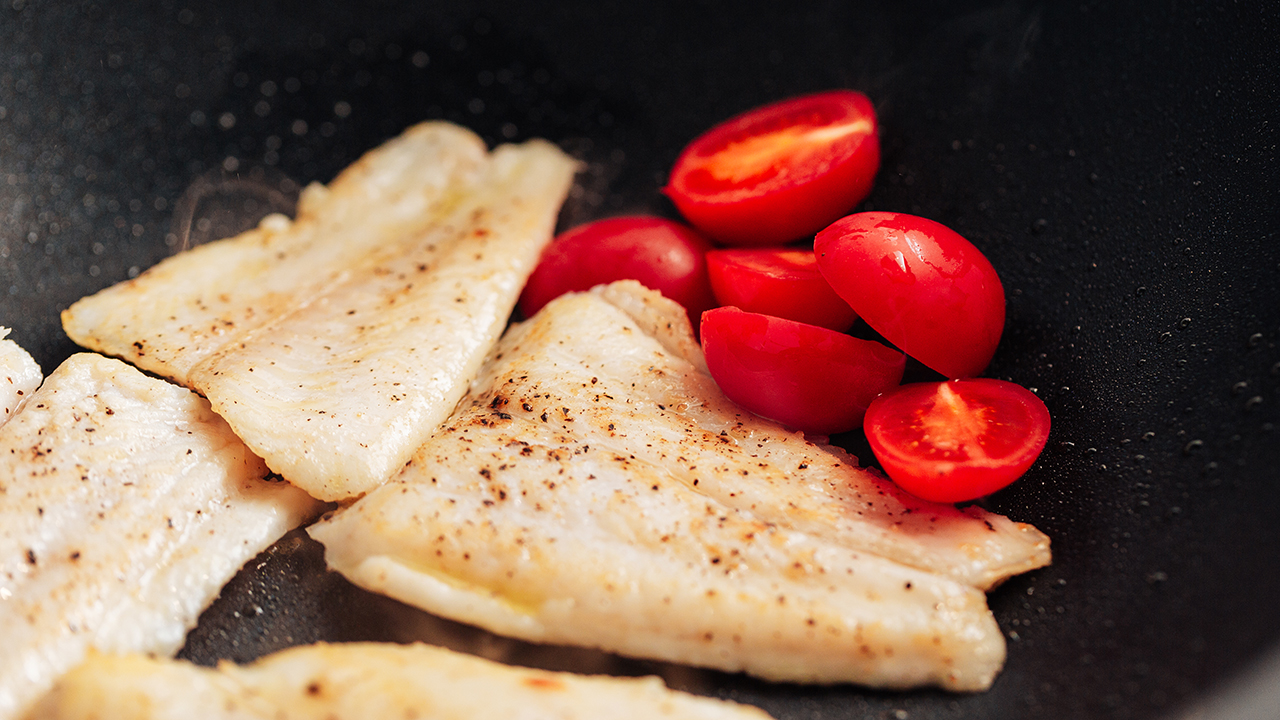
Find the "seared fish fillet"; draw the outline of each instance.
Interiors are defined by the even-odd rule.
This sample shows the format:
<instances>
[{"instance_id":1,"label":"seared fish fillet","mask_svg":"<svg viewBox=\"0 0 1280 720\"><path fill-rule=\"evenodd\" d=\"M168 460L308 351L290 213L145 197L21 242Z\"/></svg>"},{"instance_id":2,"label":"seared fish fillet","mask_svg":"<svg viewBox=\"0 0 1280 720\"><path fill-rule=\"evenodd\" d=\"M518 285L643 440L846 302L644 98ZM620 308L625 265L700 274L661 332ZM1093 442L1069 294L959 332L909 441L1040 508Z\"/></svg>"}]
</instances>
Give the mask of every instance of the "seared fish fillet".
<instances>
[{"instance_id":1,"label":"seared fish fillet","mask_svg":"<svg viewBox=\"0 0 1280 720\"><path fill-rule=\"evenodd\" d=\"M586 676L513 667L432 646L360 643L296 647L276 653L243 667L223 662L215 671L179 661L154 660L139 656L95 656L65 676L31 713L31 720L153 720L182 719L361 720L368 718L429 718L433 720L584 720L609 719L766 720L769 716L756 708L669 690L656 677L623 679L600 676Z\"/></svg>"},{"instance_id":2,"label":"seared fish fillet","mask_svg":"<svg viewBox=\"0 0 1280 720\"><path fill-rule=\"evenodd\" d=\"M361 494L387 479L450 413L506 323L521 288L552 233L558 211L572 181L575 163L551 144L539 140L486 152L483 142L469 131L446 123L428 123L414 127L366 155L325 187L314 185L303 193L295 221L272 215L253 231L170 257L140 276L77 302L63 314L63 325L71 339L197 390L272 469L318 498L333 500Z\"/></svg>"},{"instance_id":3,"label":"seared fish fillet","mask_svg":"<svg viewBox=\"0 0 1280 720\"><path fill-rule=\"evenodd\" d=\"M40 385L42 378L41 369L31 356L14 341L7 339L10 329L0 326L0 425L4 424L20 411L26 400Z\"/></svg>"},{"instance_id":4,"label":"seared fish fillet","mask_svg":"<svg viewBox=\"0 0 1280 720\"><path fill-rule=\"evenodd\" d=\"M955 690L986 689L1003 663L1005 648L980 586L1048 562L1047 540L1035 530L989 514L924 503L899 493L840 453L811 443L731 404L704 372L682 308L628 281L559 299L502 339L459 410L392 481L308 530L325 546L327 563L354 582L444 616L525 640L597 647L627 655L750 673L767 679L806 682L851 682L897 688L931 684Z\"/></svg>"},{"instance_id":5,"label":"seared fish fillet","mask_svg":"<svg viewBox=\"0 0 1280 720\"><path fill-rule=\"evenodd\" d=\"M245 562L320 509L315 501L288 483L263 481L270 471L193 392L147 376L122 362L90 354L73 355L50 376L18 415L0 429L0 695L0 718L16 717L63 672L79 663L89 648L169 654L177 650L202 611Z\"/></svg>"}]
</instances>

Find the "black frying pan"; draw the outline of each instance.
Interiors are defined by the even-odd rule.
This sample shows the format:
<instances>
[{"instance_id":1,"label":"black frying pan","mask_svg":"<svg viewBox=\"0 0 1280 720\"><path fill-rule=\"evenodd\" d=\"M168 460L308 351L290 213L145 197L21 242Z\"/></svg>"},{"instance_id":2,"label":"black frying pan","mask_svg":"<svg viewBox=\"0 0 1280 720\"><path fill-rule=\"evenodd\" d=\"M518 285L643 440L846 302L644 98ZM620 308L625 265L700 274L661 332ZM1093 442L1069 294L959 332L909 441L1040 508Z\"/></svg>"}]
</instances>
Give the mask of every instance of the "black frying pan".
<instances>
[{"instance_id":1,"label":"black frying pan","mask_svg":"<svg viewBox=\"0 0 1280 720\"><path fill-rule=\"evenodd\" d=\"M577 669L662 673L673 685L759 704L779 718L1127 718L1280 716L1280 541L1280 255L1277 251L1277 14L1256 3L927 3L864 8L854 4L557 2L545 6L475 1L437 8L420 3L61 3L12 0L0 10L0 318L48 371L75 349L60 331L57 313L75 299L149 266L172 251L180 233L221 234L266 208L288 203L289 179L326 181L361 153L422 118L447 118L474 128L492 142L545 135L589 163L562 220L566 225L625 211L673 213L657 190L682 144L718 120L758 104L807 91L850 86L871 95L882 118L884 158L876 189L863 207L917 213L953 226L983 249L1002 276L1010 301L1006 334L989 374L1036 388L1053 413L1054 431L1041 461L1022 481L983 504L1043 529L1054 539L1055 565L1013 580L989 596L1009 640L1009 663L991 691L976 695L789 686L493 638L364 593L324 571L319 549L301 534L291 535L240 574L191 635L183 655L197 661L246 660L279 647L319 639L428 639L519 662ZM209 206L182 220L184 192L200 181L215 183ZM221 180L237 178L249 196L233 196Z\"/></svg>"}]
</instances>

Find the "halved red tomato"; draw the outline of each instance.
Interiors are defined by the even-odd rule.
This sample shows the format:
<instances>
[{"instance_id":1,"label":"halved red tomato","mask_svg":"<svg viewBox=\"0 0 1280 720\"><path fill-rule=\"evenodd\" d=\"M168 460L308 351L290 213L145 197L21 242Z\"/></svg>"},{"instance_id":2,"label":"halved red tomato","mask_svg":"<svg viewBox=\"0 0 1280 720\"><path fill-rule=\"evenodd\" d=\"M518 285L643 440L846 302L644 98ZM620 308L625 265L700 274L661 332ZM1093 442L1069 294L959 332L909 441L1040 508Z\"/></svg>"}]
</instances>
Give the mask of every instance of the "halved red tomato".
<instances>
[{"instance_id":1,"label":"halved red tomato","mask_svg":"<svg viewBox=\"0 0 1280 720\"><path fill-rule=\"evenodd\" d=\"M707 255L707 265L712 290L719 304L841 331L847 330L858 317L847 303L839 297L820 273L812 250L789 248L737 248L710 251Z\"/></svg>"},{"instance_id":2,"label":"halved red tomato","mask_svg":"<svg viewBox=\"0 0 1280 720\"><path fill-rule=\"evenodd\" d=\"M869 193L880 162L876 115L869 98L852 90L836 90L798 97L757 108L723 122L692 141L677 158L664 191L690 223L718 241L732 245L777 245L812 234L849 211Z\"/></svg>"},{"instance_id":3,"label":"halved red tomato","mask_svg":"<svg viewBox=\"0 0 1280 720\"><path fill-rule=\"evenodd\" d=\"M528 280L519 301L520 310L528 317L559 295L569 292L587 290L597 285L624 279L636 280L684 306L695 328L702 311L715 306L706 270L705 253L712 248L708 240L688 226L663 218L644 216L624 216L595 221L566 231L553 240L544 251L539 263Z\"/></svg>"},{"instance_id":4,"label":"halved red tomato","mask_svg":"<svg viewBox=\"0 0 1280 720\"><path fill-rule=\"evenodd\" d=\"M905 355L880 343L859 339L820 327L723 306L703 313L701 325L702 345L710 373L726 396L749 411L805 432L831 434L858 428L871 399L900 383L905 364Z\"/></svg>"},{"instance_id":5,"label":"halved red tomato","mask_svg":"<svg viewBox=\"0 0 1280 720\"><path fill-rule=\"evenodd\" d=\"M1050 416L1043 402L1028 390L1013 383L993 379L979 378L904 385L873 400L864 418L864 429L871 448L887 475L905 490L925 500L953 503L975 499L1005 487L1025 473L1043 450L1050 430Z\"/></svg>"},{"instance_id":6,"label":"halved red tomato","mask_svg":"<svg viewBox=\"0 0 1280 720\"><path fill-rule=\"evenodd\" d=\"M992 359L1002 333L1005 319L1005 295L999 279L989 260L965 238L938 222L902 213L868 212L847 216L818 233L814 246L820 271L834 289L877 333L912 357L950 379L980 375Z\"/></svg>"}]
</instances>

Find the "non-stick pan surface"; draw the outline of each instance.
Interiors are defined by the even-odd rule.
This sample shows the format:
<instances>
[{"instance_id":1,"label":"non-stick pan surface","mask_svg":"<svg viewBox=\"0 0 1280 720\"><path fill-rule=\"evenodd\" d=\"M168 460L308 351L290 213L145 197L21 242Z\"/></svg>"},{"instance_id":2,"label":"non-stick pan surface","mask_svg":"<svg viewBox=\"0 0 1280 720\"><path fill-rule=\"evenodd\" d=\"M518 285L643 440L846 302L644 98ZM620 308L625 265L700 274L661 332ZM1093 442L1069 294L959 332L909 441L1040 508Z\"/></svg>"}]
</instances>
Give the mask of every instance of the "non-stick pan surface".
<instances>
[{"instance_id":1,"label":"non-stick pan surface","mask_svg":"<svg viewBox=\"0 0 1280 720\"><path fill-rule=\"evenodd\" d=\"M1009 295L1007 331L989 373L1036 389L1054 415L1050 444L1031 474L984 505L1042 528L1054 539L1054 565L998 587L989 600L1010 645L1006 669L988 693L874 692L850 686L807 688L510 642L439 620L357 590L325 571L318 547L297 533L246 567L190 636L184 657L245 660L278 647L319 639L430 639L518 662L629 673L658 672L678 686L758 704L780 718L1130 718L1279 716L1280 576L1280 265L1277 231L1280 17L1261 3L974 2L909 4L640 2L466 3L234 2L195 4L6 0L0 10L0 320L48 371L75 349L60 330L58 312L79 297L135 274L170 253L183 235L215 235L267 208L287 208L290 182L326 181L361 153L419 120L442 117L472 127L492 143L544 135L587 162L563 224L625 212L674 213L658 189L682 144L718 120L758 104L809 91L851 86L871 96L881 117L884 158L876 188L862 208L912 212L952 225L989 255ZM207 190L191 213L191 188Z\"/></svg>"}]
</instances>

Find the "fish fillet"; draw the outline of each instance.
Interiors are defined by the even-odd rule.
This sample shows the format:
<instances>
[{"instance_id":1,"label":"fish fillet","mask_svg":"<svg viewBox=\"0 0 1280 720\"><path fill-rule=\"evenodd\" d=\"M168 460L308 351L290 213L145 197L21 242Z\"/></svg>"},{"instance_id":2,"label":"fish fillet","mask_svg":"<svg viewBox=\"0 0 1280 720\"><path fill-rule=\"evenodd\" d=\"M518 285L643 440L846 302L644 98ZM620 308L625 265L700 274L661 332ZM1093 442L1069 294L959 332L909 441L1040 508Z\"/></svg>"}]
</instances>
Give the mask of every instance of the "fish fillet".
<instances>
[{"instance_id":1,"label":"fish fillet","mask_svg":"<svg viewBox=\"0 0 1280 720\"><path fill-rule=\"evenodd\" d=\"M557 214L571 183L576 164L550 143L537 140L487 151L478 136L448 123L425 123L373 150L325 187L313 185L303 193L295 221L272 215L255 230L171 257L139 276L76 303L63 314L64 329L79 344L123 359L203 393L242 439L276 472L320 499L333 500L358 495L385 481L452 410L507 321L524 282L553 231Z\"/></svg>"},{"instance_id":2,"label":"fish fillet","mask_svg":"<svg viewBox=\"0 0 1280 720\"><path fill-rule=\"evenodd\" d=\"M21 412L0 430L0 719L14 717L51 685L58 675L79 663L89 648L169 654L177 650L202 611L243 564L284 534L318 512L320 506L303 492L281 481L263 481L269 472L201 398L187 390L147 375L119 361L87 353L74 355L50 375Z\"/></svg>"},{"instance_id":3,"label":"fish fillet","mask_svg":"<svg viewBox=\"0 0 1280 720\"><path fill-rule=\"evenodd\" d=\"M517 668L432 646L358 643L296 647L276 653L243 667L223 662L215 671L179 661L154 660L139 656L95 656L65 676L31 713L31 720L126 720L207 719L334 720L376 718L429 718L433 720L578 720L613 719L766 720L769 716L757 708L668 690L657 677L624 679Z\"/></svg>"},{"instance_id":4,"label":"fish fillet","mask_svg":"<svg viewBox=\"0 0 1280 720\"><path fill-rule=\"evenodd\" d=\"M987 688L1003 663L1005 647L980 586L1048 561L1047 540L1035 530L989 514L924 503L903 495L835 450L813 445L773 424L735 408L706 376L681 307L629 281L562 298L507 333L457 412L392 481L308 529L325 546L327 563L357 584L456 620L526 640L598 647L622 654L749 673L772 680L859 683L885 687L939 686L960 691Z\"/></svg>"},{"instance_id":5,"label":"fish fillet","mask_svg":"<svg viewBox=\"0 0 1280 720\"><path fill-rule=\"evenodd\" d=\"M42 378L41 369L28 352L7 337L11 329L0 327L0 425L4 424L20 411L26 400L40 385Z\"/></svg>"}]
</instances>

